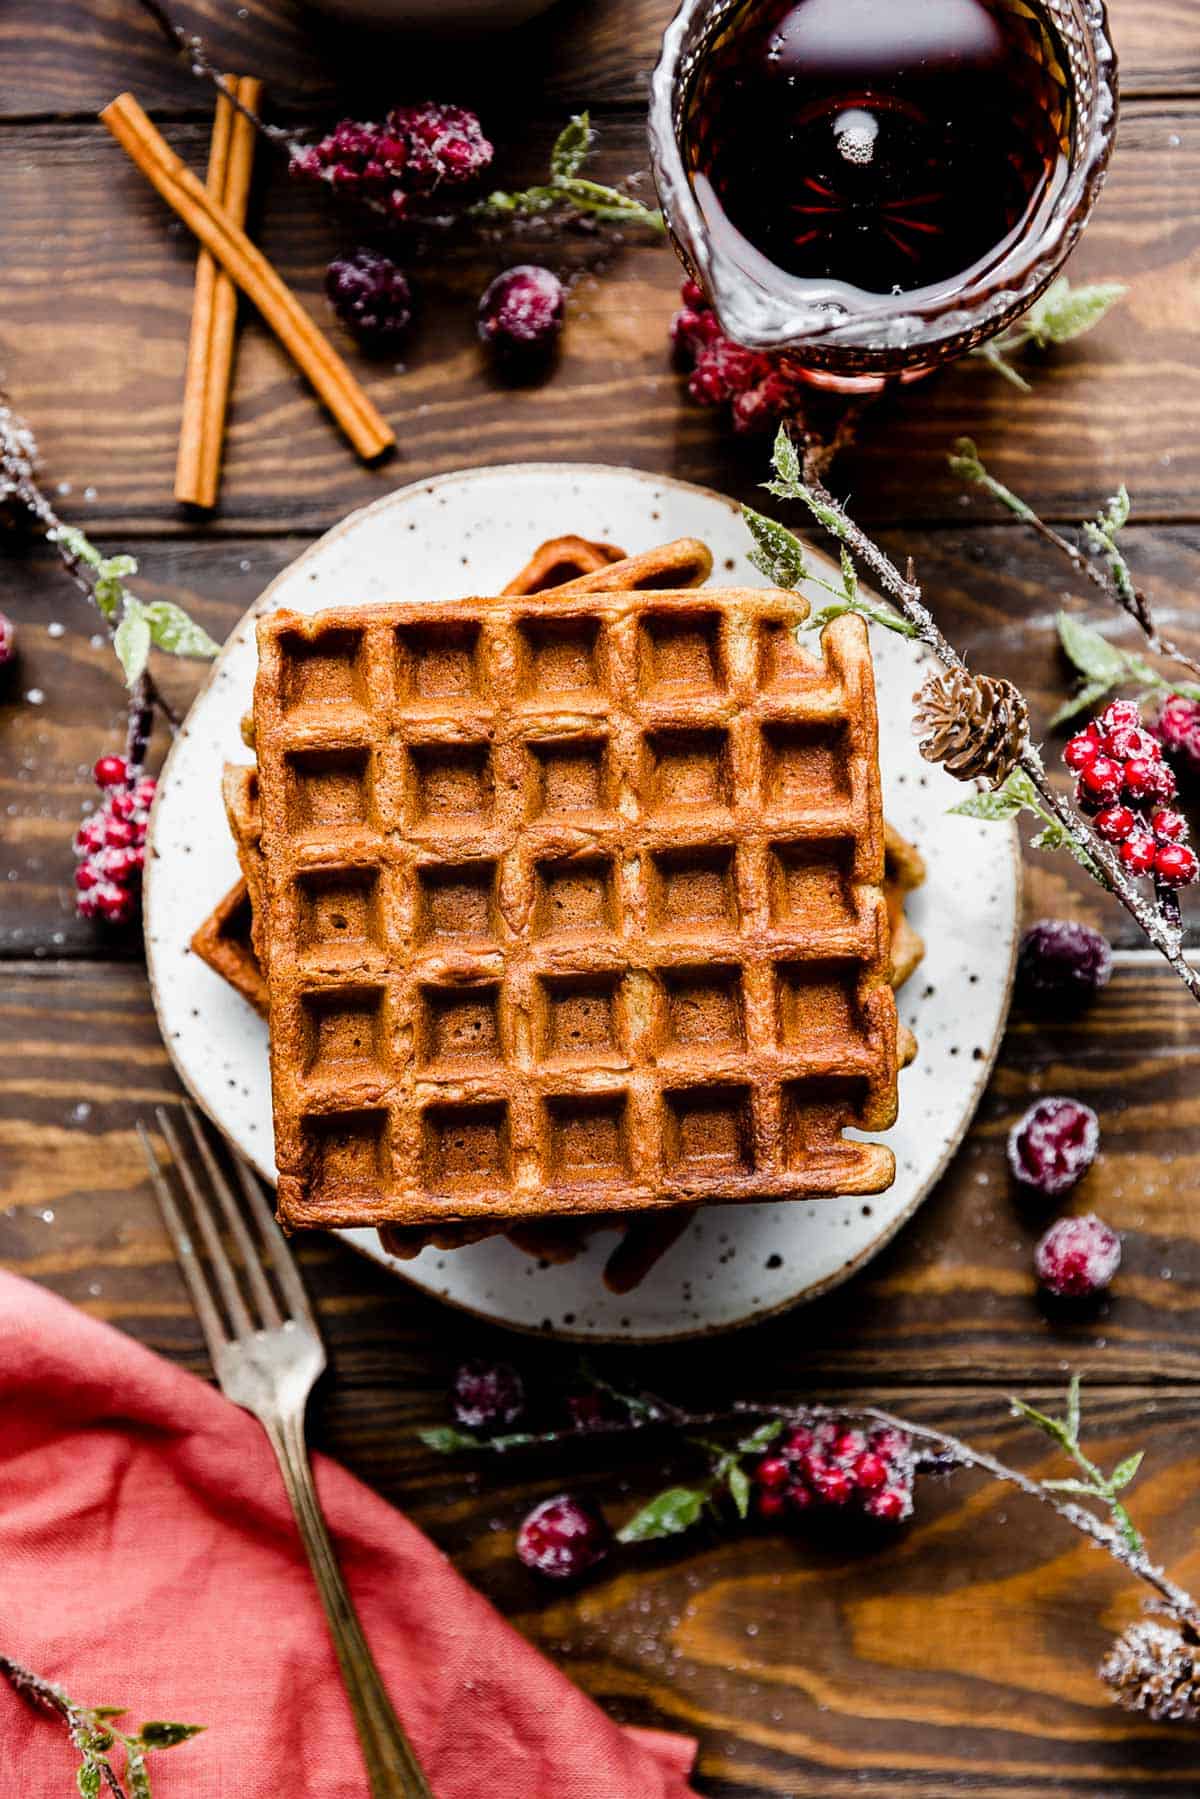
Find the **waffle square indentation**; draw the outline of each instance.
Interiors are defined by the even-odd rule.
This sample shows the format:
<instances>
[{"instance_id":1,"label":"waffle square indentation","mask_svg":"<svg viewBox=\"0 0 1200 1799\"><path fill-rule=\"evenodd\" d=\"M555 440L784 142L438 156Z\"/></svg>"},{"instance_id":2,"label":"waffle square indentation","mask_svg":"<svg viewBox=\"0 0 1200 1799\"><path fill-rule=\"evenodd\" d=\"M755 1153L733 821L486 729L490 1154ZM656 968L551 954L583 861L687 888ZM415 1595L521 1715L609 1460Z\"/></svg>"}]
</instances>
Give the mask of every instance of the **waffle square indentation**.
<instances>
[{"instance_id":1,"label":"waffle square indentation","mask_svg":"<svg viewBox=\"0 0 1200 1799\"><path fill-rule=\"evenodd\" d=\"M715 929L736 929L738 922L738 907L734 879L735 851L730 844L658 852L651 858L650 897L651 926L660 935L677 935Z\"/></svg>"},{"instance_id":2,"label":"waffle square indentation","mask_svg":"<svg viewBox=\"0 0 1200 1799\"><path fill-rule=\"evenodd\" d=\"M444 1069L458 1073L468 1067L484 1070L499 1060L501 1053L498 1013L498 984L490 983L476 986L445 988L426 986L421 989L417 1022L417 1058L421 1070Z\"/></svg>"},{"instance_id":3,"label":"waffle square indentation","mask_svg":"<svg viewBox=\"0 0 1200 1799\"><path fill-rule=\"evenodd\" d=\"M769 904L772 923L782 928L811 926L814 920L831 931L854 925L856 917L852 884L853 845L849 839L812 839L808 841L771 845L768 874Z\"/></svg>"},{"instance_id":4,"label":"waffle square indentation","mask_svg":"<svg viewBox=\"0 0 1200 1799\"><path fill-rule=\"evenodd\" d=\"M303 707L345 704L366 705L367 699L361 661L362 633L356 630L330 630L314 641L299 633L288 634L281 639L283 704L286 711L291 712Z\"/></svg>"},{"instance_id":5,"label":"waffle square indentation","mask_svg":"<svg viewBox=\"0 0 1200 1799\"><path fill-rule=\"evenodd\" d=\"M539 700L561 696L598 695L603 683L600 624L597 618L589 616L569 616L561 618L544 617L524 620L519 626L519 685L523 698Z\"/></svg>"},{"instance_id":6,"label":"waffle square indentation","mask_svg":"<svg viewBox=\"0 0 1200 1799\"><path fill-rule=\"evenodd\" d=\"M790 1170L833 1160L850 1162L861 1152L861 1145L843 1138L842 1131L859 1119L865 1092L864 1081L855 1077L821 1076L785 1084L783 1091L783 1143L785 1164Z\"/></svg>"},{"instance_id":7,"label":"waffle square indentation","mask_svg":"<svg viewBox=\"0 0 1200 1799\"><path fill-rule=\"evenodd\" d=\"M533 767L535 817L597 812L610 809L611 803L611 777L608 739L603 736L534 741L528 745Z\"/></svg>"},{"instance_id":8,"label":"waffle square indentation","mask_svg":"<svg viewBox=\"0 0 1200 1799\"><path fill-rule=\"evenodd\" d=\"M668 967L660 971L666 994L666 1047L670 1050L720 1052L738 1049L745 1044L745 1033L741 973L737 966Z\"/></svg>"},{"instance_id":9,"label":"waffle square indentation","mask_svg":"<svg viewBox=\"0 0 1200 1799\"><path fill-rule=\"evenodd\" d=\"M585 855L558 860L549 860L537 866L533 919L535 935L542 937L574 936L612 931L616 924L613 858L602 855Z\"/></svg>"},{"instance_id":10,"label":"waffle square indentation","mask_svg":"<svg viewBox=\"0 0 1200 1799\"><path fill-rule=\"evenodd\" d=\"M319 1081L327 1075L337 1080L342 1074L383 1077L384 1035L383 989L377 987L354 986L310 992L303 996L304 1074Z\"/></svg>"},{"instance_id":11,"label":"waffle square indentation","mask_svg":"<svg viewBox=\"0 0 1200 1799\"><path fill-rule=\"evenodd\" d=\"M470 1194L509 1183L511 1157L507 1109L503 1103L488 1103L431 1105L422 1118L424 1173L425 1184L432 1192L451 1197L458 1191Z\"/></svg>"},{"instance_id":12,"label":"waffle square indentation","mask_svg":"<svg viewBox=\"0 0 1200 1799\"><path fill-rule=\"evenodd\" d=\"M304 870L298 877L299 937L302 951L333 950L351 955L369 947L380 948L383 942L383 925L379 904L378 869L368 866Z\"/></svg>"},{"instance_id":13,"label":"waffle square indentation","mask_svg":"<svg viewBox=\"0 0 1200 1799\"><path fill-rule=\"evenodd\" d=\"M697 730L676 729L648 732L645 741L646 761L644 779L648 810L654 812L698 808L729 807L732 797L732 775L727 732L719 729Z\"/></svg>"},{"instance_id":14,"label":"waffle square indentation","mask_svg":"<svg viewBox=\"0 0 1200 1799\"><path fill-rule=\"evenodd\" d=\"M484 822L492 813L494 790L490 746L485 743L437 743L414 744L410 752L412 760L415 814L420 822Z\"/></svg>"},{"instance_id":15,"label":"waffle square indentation","mask_svg":"<svg viewBox=\"0 0 1200 1799\"><path fill-rule=\"evenodd\" d=\"M859 1033L863 1029L856 998L857 965L847 959L804 960L780 965L776 971L776 1022L779 1042L785 1048L801 1051L811 1048L832 1047Z\"/></svg>"},{"instance_id":16,"label":"waffle square indentation","mask_svg":"<svg viewBox=\"0 0 1200 1799\"><path fill-rule=\"evenodd\" d=\"M335 1201L348 1191L368 1194L388 1179L390 1173L387 1140L388 1113L382 1107L309 1115L302 1123L302 1134L310 1167L310 1184L317 1203Z\"/></svg>"},{"instance_id":17,"label":"waffle square indentation","mask_svg":"<svg viewBox=\"0 0 1200 1799\"><path fill-rule=\"evenodd\" d=\"M372 799L371 762L370 752L366 747L292 752L288 759L289 779L289 824L300 835L364 824L368 821Z\"/></svg>"},{"instance_id":18,"label":"waffle square indentation","mask_svg":"<svg viewBox=\"0 0 1200 1799\"><path fill-rule=\"evenodd\" d=\"M754 1167L753 1127L750 1088L737 1084L693 1087L665 1093L665 1149L668 1166L678 1174L711 1175L748 1174Z\"/></svg>"},{"instance_id":19,"label":"waffle square indentation","mask_svg":"<svg viewBox=\"0 0 1200 1799\"><path fill-rule=\"evenodd\" d=\"M642 682L649 696L715 693L725 686L726 674L720 636L721 614L715 610L698 606L681 609L646 610L641 618L639 652Z\"/></svg>"},{"instance_id":20,"label":"waffle square indentation","mask_svg":"<svg viewBox=\"0 0 1200 1799\"><path fill-rule=\"evenodd\" d=\"M546 1109L549 1127L549 1171L552 1182L591 1179L619 1180L627 1176L630 1168L626 1095L618 1093L578 1095L547 1098Z\"/></svg>"},{"instance_id":21,"label":"waffle square indentation","mask_svg":"<svg viewBox=\"0 0 1200 1799\"><path fill-rule=\"evenodd\" d=\"M801 808L813 812L842 807L851 795L848 764L842 743L844 726L796 723L766 725L763 734L763 800L769 808Z\"/></svg>"},{"instance_id":22,"label":"waffle square indentation","mask_svg":"<svg viewBox=\"0 0 1200 1799\"><path fill-rule=\"evenodd\" d=\"M479 696L484 686L481 649L483 632L475 620L437 622L400 628L397 634L398 688L402 699L419 702L438 701L464 701Z\"/></svg>"},{"instance_id":23,"label":"waffle square indentation","mask_svg":"<svg viewBox=\"0 0 1200 1799\"><path fill-rule=\"evenodd\" d=\"M546 978L542 984L539 1054L543 1060L563 1062L610 1059L620 1055L616 1006L619 977L614 973L595 975L568 975Z\"/></svg>"},{"instance_id":24,"label":"waffle square indentation","mask_svg":"<svg viewBox=\"0 0 1200 1799\"><path fill-rule=\"evenodd\" d=\"M497 865L492 860L418 866L416 873L417 890L416 933L418 942L424 944L437 939L493 939L497 933L496 904Z\"/></svg>"}]
</instances>

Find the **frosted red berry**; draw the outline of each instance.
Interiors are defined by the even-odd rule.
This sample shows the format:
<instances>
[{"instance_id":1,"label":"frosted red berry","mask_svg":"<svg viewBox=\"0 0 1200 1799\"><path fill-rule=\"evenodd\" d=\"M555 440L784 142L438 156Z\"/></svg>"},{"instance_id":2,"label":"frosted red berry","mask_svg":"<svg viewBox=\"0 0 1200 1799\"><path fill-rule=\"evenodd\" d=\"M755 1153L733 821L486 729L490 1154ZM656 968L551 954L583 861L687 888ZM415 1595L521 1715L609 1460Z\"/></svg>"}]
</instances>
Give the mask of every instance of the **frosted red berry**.
<instances>
[{"instance_id":1,"label":"frosted red berry","mask_svg":"<svg viewBox=\"0 0 1200 1799\"><path fill-rule=\"evenodd\" d=\"M888 1463L883 1456L874 1451L866 1450L856 1460L853 1470L855 1481L860 1489L869 1492L884 1486L888 1479L889 1469Z\"/></svg>"},{"instance_id":2,"label":"frosted red berry","mask_svg":"<svg viewBox=\"0 0 1200 1799\"><path fill-rule=\"evenodd\" d=\"M1110 733L1122 727L1138 726L1141 722L1141 713L1138 704L1132 700L1116 699L1109 704L1096 722L1100 730L1106 733Z\"/></svg>"},{"instance_id":3,"label":"frosted red berry","mask_svg":"<svg viewBox=\"0 0 1200 1799\"><path fill-rule=\"evenodd\" d=\"M5 668L16 659L16 631L12 619L6 614L0 611L0 669Z\"/></svg>"},{"instance_id":4,"label":"frosted red berry","mask_svg":"<svg viewBox=\"0 0 1200 1799\"><path fill-rule=\"evenodd\" d=\"M864 1509L868 1515L881 1521L891 1523L902 1522L910 1516L913 1508L911 1488L892 1486L869 1495L864 1504Z\"/></svg>"},{"instance_id":5,"label":"frosted red berry","mask_svg":"<svg viewBox=\"0 0 1200 1799\"><path fill-rule=\"evenodd\" d=\"M1047 1292L1058 1298L1082 1298L1094 1296L1109 1287L1120 1265L1121 1244L1119 1235L1092 1213L1084 1216L1060 1219L1048 1230L1036 1246L1034 1259L1037 1278Z\"/></svg>"},{"instance_id":6,"label":"frosted red berry","mask_svg":"<svg viewBox=\"0 0 1200 1799\"><path fill-rule=\"evenodd\" d=\"M1151 759L1135 757L1126 762L1123 768L1122 783L1125 794L1132 799L1141 801L1157 794L1158 780L1156 765Z\"/></svg>"},{"instance_id":7,"label":"frosted red berry","mask_svg":"<svg viewBox=\"0 0 1200 1799\"><path fill-rule=\"evenodd\" d=\"M1162 842L1180 843L1186 838L1188 831L1188 823L1186 817L1178 811L1165 807L1158 807L1151 813L1150 826L1156 837Z\"/></svg>"},{"instance_id":8,"label":"frosted red berry","mask_svg":"<svg viewBox=\"0 0 1200 1799\"><path fill-rule=\"evenodd\" d=\"M1156 760L1162 756L1161 746L1144 728L1136 724L1127 724L1106 733L1104 744L1105 751L1115 759L1121 761L1137 758Z\"/></svg>"},{"instance_id":9,"label":"frosted red berry","mask_svg":"<svg viewBox=\"0 0 1200 1799\"><path fill-rule=\"evenodd\" d=\"M1154 870L1155 878L1164 885L1174 887L1189 885L1195 881L1200 870L1196 855L1188 845L1169 842L1158 849L1155 859Z\"/></svg>"},{"instance_id":10,"label":"frosted red berry","mask_svg":"<svg viewBox=\"0 0 1200 1799\"><path fill-rule=\"evenodd\" d=\"M606 1521L599 1512L574 1496L564 1493L542 1502L527 1515L517 1532L516 1553L525 1566L550 1579L567 1580L581 1577L606 1556L611 1545L611 1533Z\"/></svg>"},{"instance_id":11,"label":"frosted red berry","mask_svg":"<svg viewBox=\"0 0 1200 1799\"><path fill-rule=\"evenodd\" d=\"M489 166L494 152L475 114L463 108L430 103L394 109L382 124L344 120L316 144L293 154L290 171L298 177L329 182L339 193L383 213L395 224L429 213L434 197L469 184Z\"/></svg>"},{"instance_id":12,"label":"frosted red berry","mask_svg":"<svg viewBox=\"0 0 1200 1799\"><path fill-rule=\"evenodd\" d=\"M1164 701L1157 720L1158 734L1167 753L1173 757L1176 767L1191 775L1200 772L1200 702L1183 695L1171 695Z\"/></svg>"},{"instance_id":13,"label":"frosted red berry","mask_svg":"<svg viewBox=\"0 0 1200 1799\"><path fill-rule=\"evenodd\" d=\"M566 289L551 269L526 263L504 271L491 282L479 302L477 321L478 337L496 354L509 360L543 357L553 349L561 330L565 311Z\"/></svg>"},{"instance_id":14,"label":"frosted red berry","mask_svg":"<svg viewBox=\"0 0 1200 1799\"><path fill-rule=\"evenodd\" d=\"M455 1418L465 1429L495 1431L507 1429L520 1420L525 1408L525 1394L522 1380L517 1370L508 1364L471 1361L460 1366L456 1372L452 1392L452 1406Z\"/></svg>"},{"instance_id":15,"label":"frosted red berry","mask_svg":"<svg viewBox=\"0 0 1200 1799\"><path fill-rule=\"evenodd\" d=\"M154 780L143 776L130 788L125 759L115 755L99 758L92 772L103 797L99 809L79 826L73 838L73 850L79 862L75 873L76 909L81 917L119 926L133 921L139 911L147 818L155 790Z\"/></svg>"},{"instance_id":16,"label":"frosted red berry","mask_svg":"<svg viewBox=\"0 0 1200 1799\"><path fill-rule=\"evenodd\" d=\"M360 248L348 256L332 260L326 272L325 291L340 320L367 348L385 350L394 348L407 333L412 317L412 296L408 280L396 263L381 252L368 248Z\"/></svg>"},{"instance_id":17,"label":"frosted red berry","mask_svg":"<svg viewBox=\"0 0 1200 1799\"><path fill-rule=\"evenodd\" d=\"M1110 945L1101 933L1076 921L1040 919L1023 936L1018 954L1017 981L1022 997L1036 1005L1077 1006L1089 1000L1106 985L1112 974L1113 960Z\"/></svg>"},{"instance_id":18,"label":"frosted red berry","mask_svg":"<svg viewBox=\"0 0 1200 1799\"><path fill-rule=\"evenodd\" d=\"M1068 767L1074 771L1079 772L1092 763L1100 752L1099 739L1085 730L1069 739L1063 750L1063 758Z\"/></svg>"},{"instance_id":19,"label":"frosted red berry","mask_svg":"<svg viewBox=\"0 0 1200 1799\"><path fill-rule=\"evenodd\" d=\"M760 1487L755 1494L755 1508L758 1516L765 1522L775 1522L785 1515L788 1508L788 1497L786 1493L770 1488Z\"/></svg>"},{"instance_id":20,"label":"frosted red berry","mask_svg":"<svg viewBox=\"0 0 1200 1799\"><path fill-rule=\"evenodd\" d=\"M1007 1142L1007 1158L1012 1176L1020 1185L1045 1197L1055 1197L1075 1185L1092 1165L1099 1145L1099 1124L1095 1112L1083 1103L1069 1098L1055 1097L1037 1101L1011 1129Z\"/></svg>"},{"instance_id":21,"label":"frosted red berry","mask_svg":"<svg viewBox=\"0 0 1200 1799\"><path fill-rule=\"evenodd\" d=\"M1138 818L1129 806L1119 804L1103 808L1094 818L1094 827L1100 836L1111 842L1121 842L1130 836L1136 827Z\"/></svg>"},{"instance_id":22,"label":"frosted red berry","mask_svg":"<svg viewBox=\"0 0 1200 1799\"><path fill-rule=\"evenodd\" d=\"M107 788L126 783L128 771L125 759L117 755L106 755L99 758L93 768L93 777L98 786Z\"/></svg>"},{"instance_id":23,"label":"frosted red berry","mask_svg":"<svg viewBox=\"0 0 1200 1799\"><path fill-rule=\"evenodd\" d=\"M1112 804L1120 799L1124 782L1124 771L1121 765L1103 753L1099 753L1080 772L1078 782L1081 799L1096 805Z\"/></svg>"},{"instance_id":24,"label":"frosted red berry","mask_svg":"<svg viewBox=\"0 0 1200 1799\"><path fill-rule=\"evenodd\" d=\"M1136 875L1144 875L1150 873L1154 867L1158 847L1153 836L1147 832L1138 830L1122 843L1118 852L1120 860L1129 873Z\"/></svg>"},{"instance_id":25,"label":"frosted red berry","mask_svg":"<svg viewBox=\"0 0 1200 1799\"><path fill-rule=\"evenodd\" d=\"M851 1421L824 1419L814 1426L798 1426L785 1433L757 1465L752 1476L758 1516L774 1520L782 1514L780 1506L767 1502L782 1494L788 1512L796 1516L812 1514L887 1518L909 1516L914 1472L913 1444L905 1433L886 1426L867 1431ZM874 1503L885 1490L899 1495L895 1509L877 1508Z\"/></svg>"},{"instance_id":26,"label":"frosted red berry","mask_svg":"<svg viewBox=\"0 0 1200 1799\"><path fill-rule=\"evenodd\" d=\"M779 1489L786 1487L791 1477L791 1465L783 1456L774 1455L765 1457L759 1463L755 1471L755 1477L759 1485L769 1490Z\"/></svg>"}]
</instances>

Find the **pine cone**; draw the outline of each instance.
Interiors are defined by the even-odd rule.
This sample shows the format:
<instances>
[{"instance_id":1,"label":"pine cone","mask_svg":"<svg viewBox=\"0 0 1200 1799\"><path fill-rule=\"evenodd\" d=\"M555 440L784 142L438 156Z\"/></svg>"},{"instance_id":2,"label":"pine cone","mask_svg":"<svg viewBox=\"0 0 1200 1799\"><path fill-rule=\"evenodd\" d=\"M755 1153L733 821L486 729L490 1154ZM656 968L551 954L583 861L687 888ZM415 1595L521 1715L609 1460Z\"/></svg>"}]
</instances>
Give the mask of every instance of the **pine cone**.
<instances>
[{"instance_id":1,"label":"pine cone","mask_svg":"<svg viewBox=\"0 0 1200 1799\"><path fill-rule=\"evenodd\" d=\"M1189 1641L1176 1625L1147 1619L1131 1625L1117 1638L1099 1671L1119 1704L1128 1710L1142 1713L1154 1721L1200 1722L1200 1645Z\"/></svg>"},{"instance_id":2,"label":"pine cone","mask_svg":"<svg viewBox=\"0 0 1200 1799\"><path fill-rule=\"evenodd\" d=\"M919 740L919 750L926 760L943 765L951 775L960 780L983 779L993 789L1002 786L1028 744L1028 708L1020 691L1006 679L972 675L964 669L953 667L928 676L914 700L914 734Z\"/></svg>"}]
</instances>

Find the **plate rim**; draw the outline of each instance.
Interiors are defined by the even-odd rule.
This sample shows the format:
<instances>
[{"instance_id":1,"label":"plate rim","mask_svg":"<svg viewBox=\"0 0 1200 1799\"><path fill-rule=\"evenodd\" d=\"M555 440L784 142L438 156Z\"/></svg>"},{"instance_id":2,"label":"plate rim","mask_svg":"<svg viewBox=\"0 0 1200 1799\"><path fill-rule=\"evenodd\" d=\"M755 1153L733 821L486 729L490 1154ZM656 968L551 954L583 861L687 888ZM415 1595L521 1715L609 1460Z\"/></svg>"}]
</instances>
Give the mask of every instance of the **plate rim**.
<instances>
[{"instance_id":1,"label":"plate rim","mask_svg":"<svg viewBox=\"0 0 1200 1799\"><path fill-rule=\"evenodd\" d=\"M498 1319L493 1312L428 1286L406 1273L405 1265L379 1247L371 1250L358 1241L358 1229L333 1232L348 1249L433 1300L486 1324L535 1339L553 1339L571 1343L656 1346L701 1340L759 1326L820 1298L849 1281L892 1242L941 1182L969 1131L1003 1045L1011 1008L1020 935L1023 858L1015 819L1000 825L1006 833L1017 901L1002 1001L991 1041L977 1071L958 1120L936 1164L906 1207L848 1262L792 1297L742 1317L665 1332L620 1332L585 1331ZM619 464L537 460L460 468L408 482L355 509L327 529L279 571L233 624L196 692L159 771L155 796L147 822L146 897L148 903L160 859L154 847L159 804L177 750L187 736L190 716L216 682L248 622L267 610L274 591L314 556L371 515L383 511L420 492L429 493L467 481L537 473L632 478L643 485L673 489L713 500L737 515L742 504L708 485ZM173 1040L165 1028L147 902L142 911L146 971L159 1034L174 1072L189 1098L237 1155L241 1155L272 1192L275 1186L253 1153L242 1146L203 1101L179 1061ZM837 573L830 553L805 539L807 548Z\"/></svg>"}]
</instances>

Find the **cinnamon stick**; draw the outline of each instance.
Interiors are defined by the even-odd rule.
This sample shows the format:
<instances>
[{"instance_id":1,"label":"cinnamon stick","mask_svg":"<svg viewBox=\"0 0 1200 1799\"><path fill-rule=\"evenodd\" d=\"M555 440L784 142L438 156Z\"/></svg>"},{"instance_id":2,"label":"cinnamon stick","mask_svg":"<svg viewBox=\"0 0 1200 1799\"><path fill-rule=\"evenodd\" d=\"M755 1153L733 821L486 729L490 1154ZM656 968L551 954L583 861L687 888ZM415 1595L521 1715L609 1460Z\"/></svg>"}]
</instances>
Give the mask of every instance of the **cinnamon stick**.
<instances>
[{"instance_id":1,"label":"cinnamon stick","mask_svg":"<svg viewBox=\"0 0 1200 1799\"><path fill-rule=\"evenodd\" d=\"M179 502L211 511L217 501L236 332L237 289L207 248L201 247L198 253L174 495ZM221 94L217 102L205 189L239 228L245 225L252 176L255 135L252 123ZM245 106L257 111L262 85L258 78L227 75L225 79Z\"/></svg>"},{"instance_id":2,"label":"cinnamon stick","mask_svg":"<svg viewBox=\"0 0 1200 1799\"><path fill-rule=\"evenodd\" d=\"M164 141L132 94L124 93L101 112L100 119L144 175L259 311L319 394L363 460L373 461L395 446L395 436L340 357L260 251L207 192L205 187Z\"/></svg>"}]
</instances>

